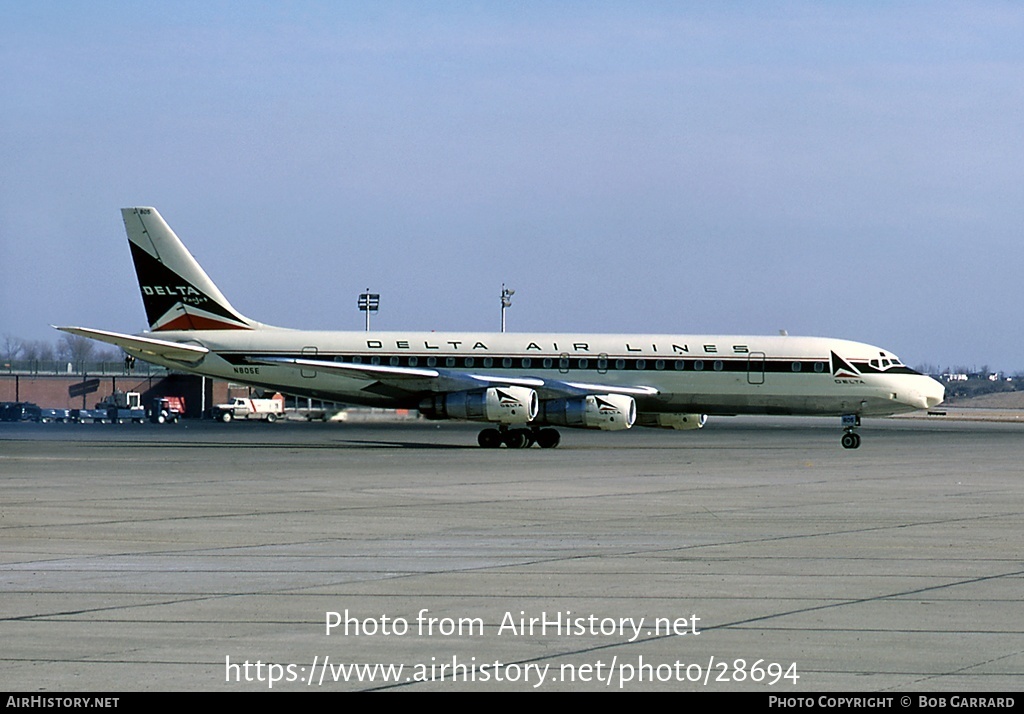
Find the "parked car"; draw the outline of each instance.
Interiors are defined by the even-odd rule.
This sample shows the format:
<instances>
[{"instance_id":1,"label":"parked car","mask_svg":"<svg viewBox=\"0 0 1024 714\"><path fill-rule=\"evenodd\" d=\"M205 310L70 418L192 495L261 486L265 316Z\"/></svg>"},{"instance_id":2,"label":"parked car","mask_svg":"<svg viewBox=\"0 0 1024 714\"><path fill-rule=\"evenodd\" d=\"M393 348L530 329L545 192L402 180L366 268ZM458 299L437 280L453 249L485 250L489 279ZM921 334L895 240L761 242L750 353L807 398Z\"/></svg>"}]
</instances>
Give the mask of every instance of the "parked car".
<instances>
[{"instance_id":1,"label":"parked car","mask_svg":"<svg viewBox=\"0 0 1024 714\"><path fill-rule=\"evenodd\" d=\"M11 422L31 421L38 422L42 421L42 411L38 405L30 402L4 402L0 408L0 421Z\"/></svg>"}]
</instances>

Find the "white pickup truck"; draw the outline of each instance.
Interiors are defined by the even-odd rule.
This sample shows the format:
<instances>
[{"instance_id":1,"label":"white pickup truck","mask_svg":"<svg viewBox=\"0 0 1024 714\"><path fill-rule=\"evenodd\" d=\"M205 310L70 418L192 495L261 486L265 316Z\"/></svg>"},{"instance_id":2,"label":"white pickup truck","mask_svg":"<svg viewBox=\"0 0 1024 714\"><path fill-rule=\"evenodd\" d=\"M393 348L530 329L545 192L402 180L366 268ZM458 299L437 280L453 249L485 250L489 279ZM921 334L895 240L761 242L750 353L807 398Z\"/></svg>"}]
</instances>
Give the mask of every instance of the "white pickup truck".
<instances>
[{"instance_id":1,"label":"white pickup truck","mask_svg":"<svg viewBox=\"0 0 1024 714\"><path fill-rule=\"evenodd\" d=\"M260 399L236 397L230 404L218 404L211 410L213 418L227 423L235 419L258 419L268 422L273 422L284 416L284 399L276 396L271 399Z\"/></svg>"}]
</instances>

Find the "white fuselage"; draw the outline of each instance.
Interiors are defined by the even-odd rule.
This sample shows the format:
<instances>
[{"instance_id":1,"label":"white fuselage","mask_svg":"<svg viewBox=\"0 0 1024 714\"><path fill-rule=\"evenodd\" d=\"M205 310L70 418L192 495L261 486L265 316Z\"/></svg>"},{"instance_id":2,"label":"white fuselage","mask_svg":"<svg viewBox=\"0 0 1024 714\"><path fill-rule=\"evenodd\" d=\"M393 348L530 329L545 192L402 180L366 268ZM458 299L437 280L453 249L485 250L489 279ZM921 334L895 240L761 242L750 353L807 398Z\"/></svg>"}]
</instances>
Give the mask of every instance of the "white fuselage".
<instances>
[{"instance_id":1,"label":"white fuselage","mask_svg":"<svg viewBox=\"0 0 1024 714\"><path fill-rule=\"evenodd\" d=\"M377 384L377 380L319 369L301 369L259 362L260 357L296 357L310 360L410 368L427 368L464 375L477 373L513 379L535 379L649 388L649 393L635 396L638 411L657 413L839 415L886 415L931 407L942 401L944 389L939 383L904 366L888 351L858 342L816 337L770 336L388 332L332 332L262 327L254 330L197 330L146 334L168 341L200 345L212 351L201 360L190 364L138 355L169 367L299 395L363 405L415 408L427 386L418 391L414 382L397 389Z\"/></svg>"}]
</instances>

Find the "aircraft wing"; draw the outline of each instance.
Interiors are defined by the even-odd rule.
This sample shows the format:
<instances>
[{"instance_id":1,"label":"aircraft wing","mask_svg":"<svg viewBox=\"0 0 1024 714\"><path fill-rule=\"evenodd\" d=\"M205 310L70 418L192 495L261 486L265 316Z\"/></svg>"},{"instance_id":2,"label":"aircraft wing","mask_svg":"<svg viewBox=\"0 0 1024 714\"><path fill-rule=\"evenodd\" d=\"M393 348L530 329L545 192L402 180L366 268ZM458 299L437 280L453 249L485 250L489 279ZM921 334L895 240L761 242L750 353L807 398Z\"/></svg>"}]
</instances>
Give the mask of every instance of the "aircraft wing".
<instances>
[{"instance_id":1,"label":"aircraft wing","mask_svg":"<svg viewBox=\"0 0 1024 714\"><path fill-rule=\"evenodd\" d=\"M562 385L567 392L578 394L608 393L635 396L651 396L659 394L661 390L648 386L626 386L576 382L567 382L555 380L546 380L546 384L553 384Z\"/></svg>"},{"instance_id":2,"label":"aircraft wing","mask_svg":"<svg viewBox=\"0 0 1024 714\"><path fill-rule=\"evenodd\" d=\"M443 369L345 363L299 358L266 356L249 358L251 362L256 363L290 367L307 370L318 370L358 379L373 380L405 390L441 393L491 386L521 386L534 388L545 398L552 398L593 394L656 395L660 390L645 386L625 386L564 381L534 377L518 377Z\"/></svg>"},{"instance_id":3,"label":"aircraft wing","mask_svg":"<svg viewBox=\"0 0 1024 714\"><path fill-rule=\"evenodd\" d=\"M65 326L52 326L57 329L65 332L115 345L131 353L138 354L144 358L148 355L186 363L197 363L211 351L198 345L172 342L158 339L89 328Z\"/></svg>"},{"instance_id":4,"label":"aircraft wing","mask_svg":"<svg viewBox=\"0 0 1024 714\"><path fill-rule=\"evenodd\" d=\"M279 357L268 356L264 357L250 357L248 361L255 363L299 368L306 370L314 370L332 372L353 378L378 379L385 377L391 377L397 379L411 379L434 378L440 377L440 373L437 369L427 368L399 367L380 365L345 363L301 358Z\"/></svg>"}]
</instances>

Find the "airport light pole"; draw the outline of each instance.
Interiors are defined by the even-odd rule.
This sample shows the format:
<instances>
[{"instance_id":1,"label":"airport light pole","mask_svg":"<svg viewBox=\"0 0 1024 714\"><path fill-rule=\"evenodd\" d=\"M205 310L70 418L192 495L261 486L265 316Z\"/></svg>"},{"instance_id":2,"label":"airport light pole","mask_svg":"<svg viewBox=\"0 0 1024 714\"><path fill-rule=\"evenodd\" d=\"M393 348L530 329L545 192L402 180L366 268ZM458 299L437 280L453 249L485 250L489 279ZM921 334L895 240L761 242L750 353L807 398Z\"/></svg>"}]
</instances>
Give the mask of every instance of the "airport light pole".
<instances>
[{"instance_id":1,"label":"airport light pole","mask_svg":"<svg viewBox=\"0 0 1024 714\"><path fill-rule=\"evenodd\" d=\"M506 330L506 319L505 312L507 308L511 306L511 297L515 292L515 290L506 288L505 283L502 284L501 301L501 331L503 334Z\"/></svg>"},{"instance_id":2,"label":"airport light pole","mask_svg":"<svg viewBox=\"0 0 1024 714\"><path fill-rule=\"evenodd\" d=\"M358 300L358 304L359 310L365 312L365 330L370 332L370 312L378 312L380 295L375 293L369 293L369 288L367 288L367 292L360 294Z\"/></svg>"}]
</instances>

